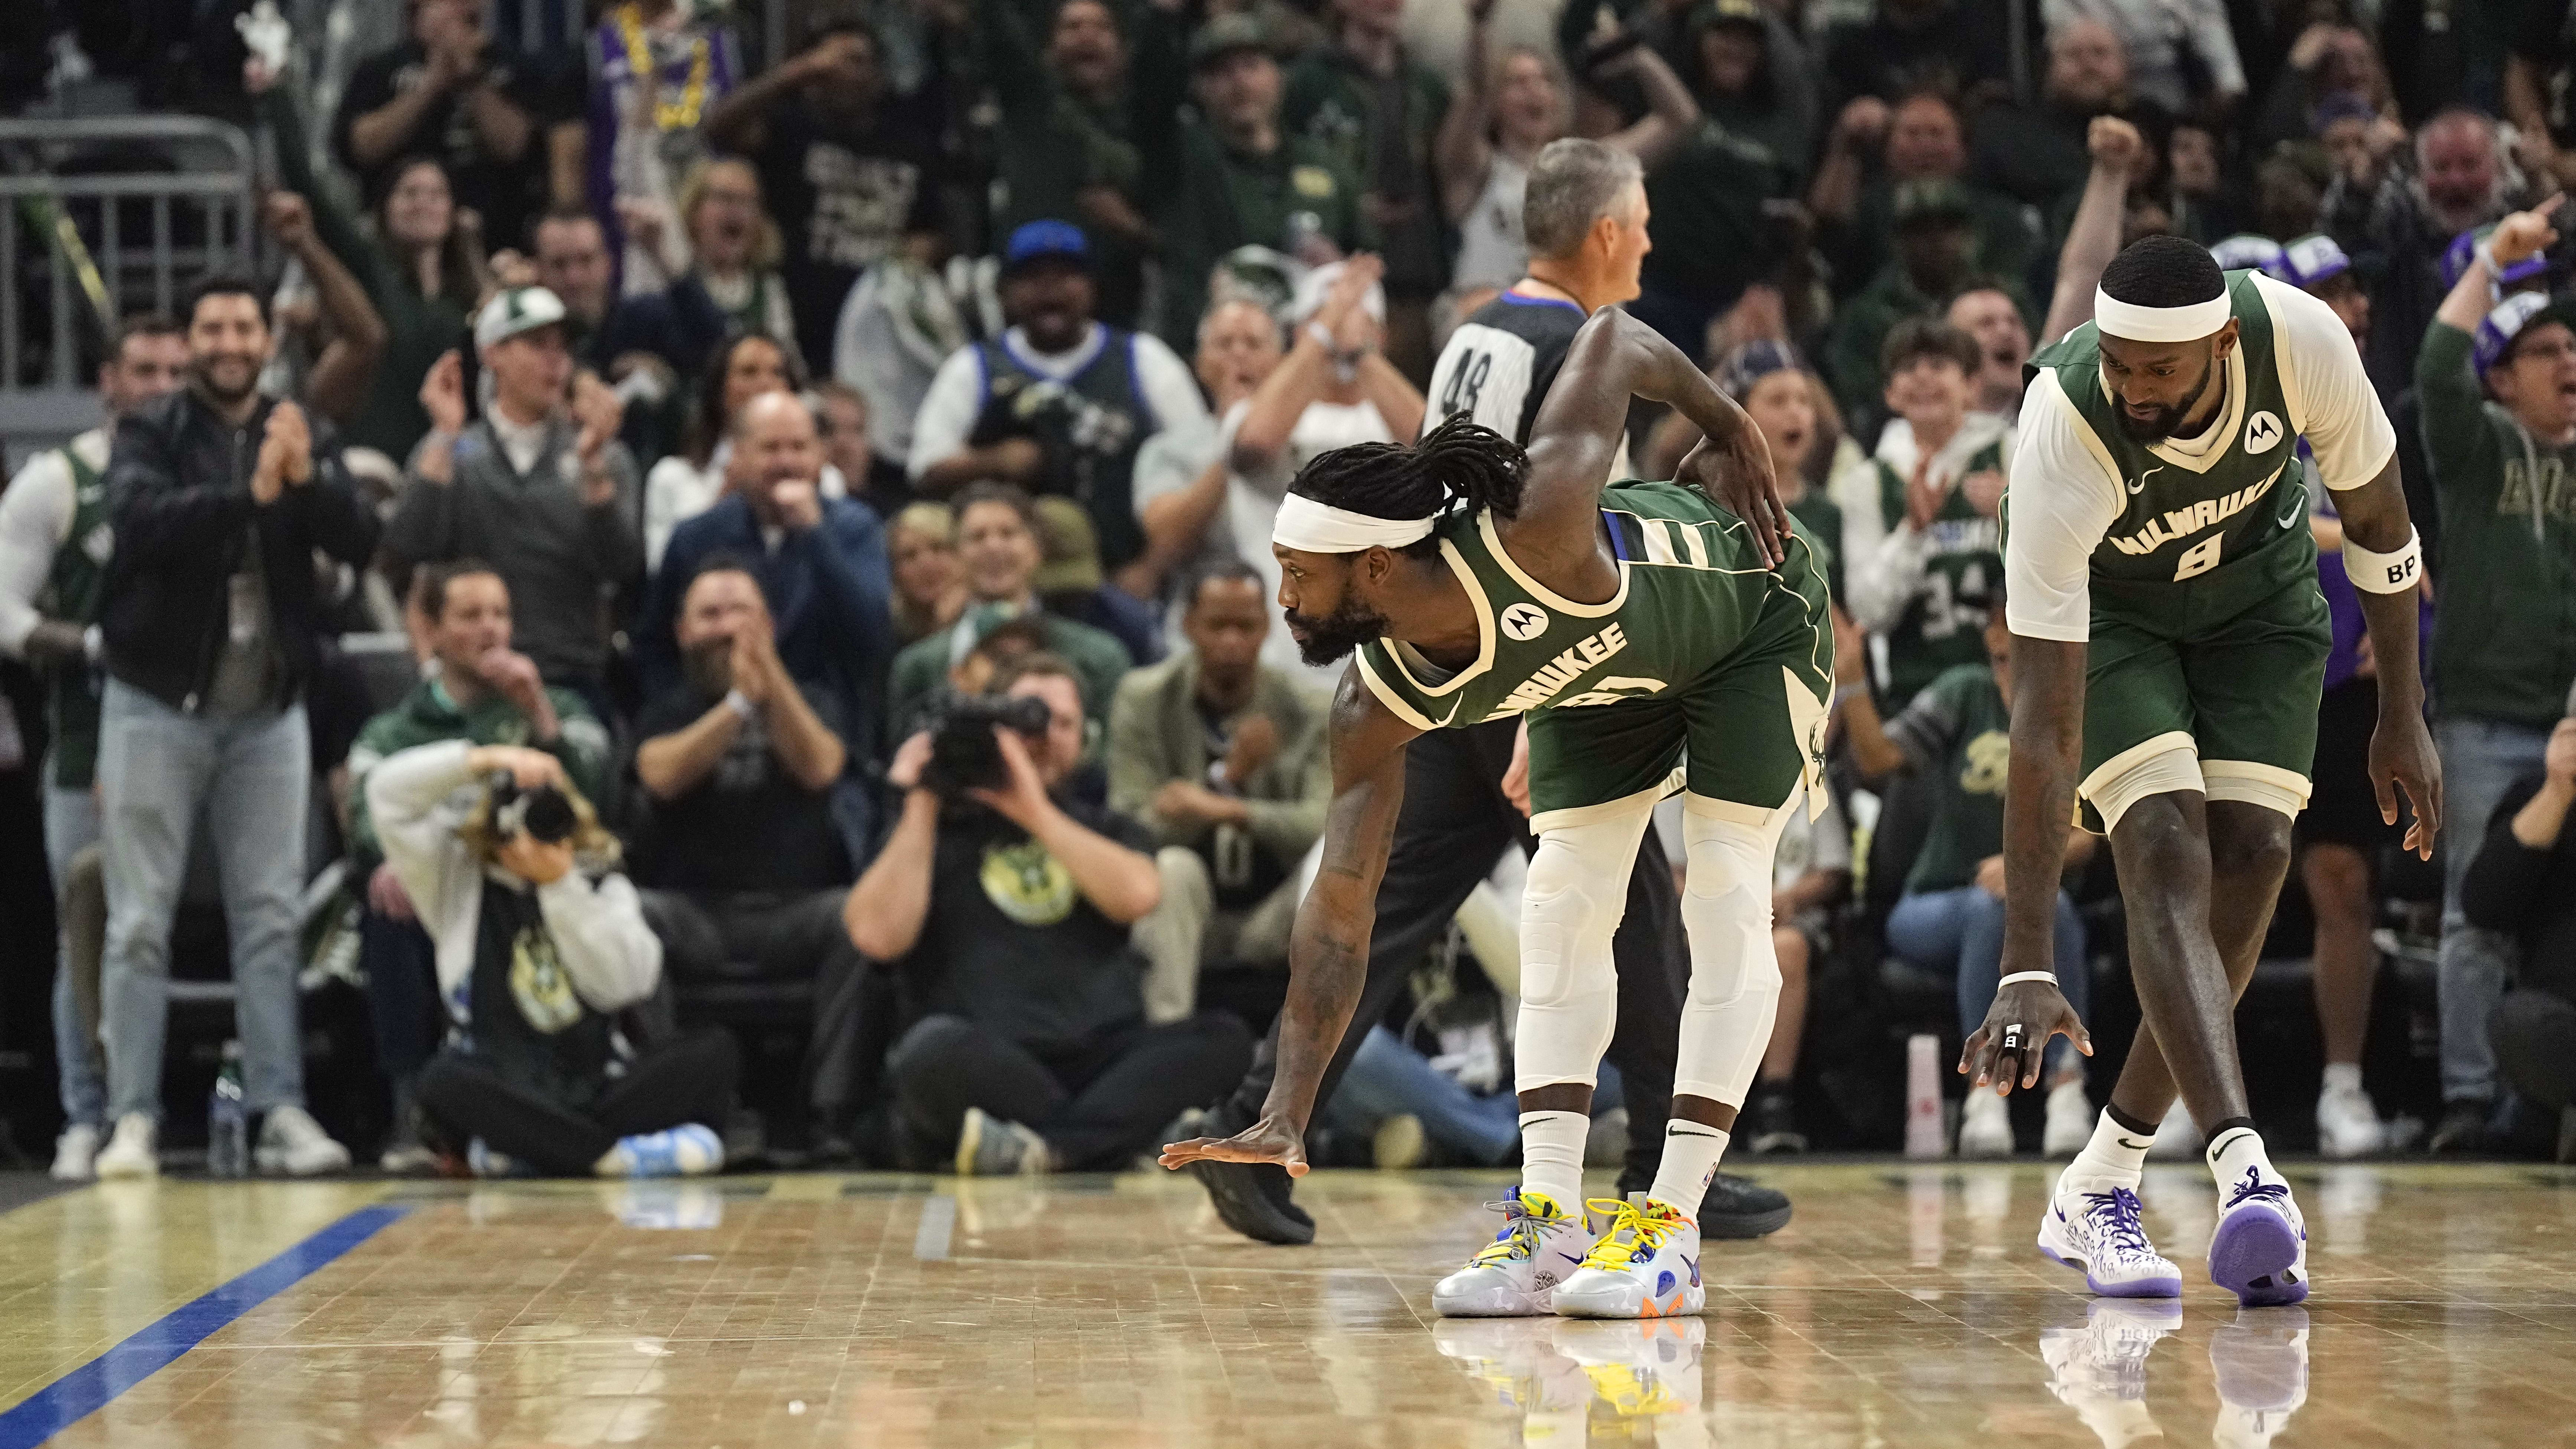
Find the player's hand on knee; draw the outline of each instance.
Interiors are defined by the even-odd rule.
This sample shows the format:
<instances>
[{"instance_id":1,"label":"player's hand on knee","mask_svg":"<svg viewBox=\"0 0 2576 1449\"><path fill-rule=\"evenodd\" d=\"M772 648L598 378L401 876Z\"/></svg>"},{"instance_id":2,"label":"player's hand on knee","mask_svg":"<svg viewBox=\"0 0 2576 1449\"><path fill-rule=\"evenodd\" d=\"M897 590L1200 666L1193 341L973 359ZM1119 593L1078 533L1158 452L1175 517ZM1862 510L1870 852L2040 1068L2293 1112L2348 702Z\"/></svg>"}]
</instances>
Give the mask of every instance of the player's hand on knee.
<instances>
[{"instance_id":1,"label":"player's hand on knee","mask_svg":"<svg viewBox=\"0 0 2576 1449\"><path fill-rule=\"evenodd\" d=\"M2089 1035L2074 1009L2056 985L2046 980L2017 981L2000 988L1984 1022L1967 1038L1958 1070L1971 1076L1976 1090L1992 1084L1999 1094L2008 1094L2017 1084L2026 1090L2038 1085L2047 1044L2055 1035L2064 1034L2083 1054L2092 1055Z\"/></svg>"},{"instance_id":2,"label":"player's hand on knee","mask_svg":"<svg viewBox=\"0 0 2576 1449\"><path fill-rule=\"evenodd\" d=\"M1291 1177L1302 1177L1308 1170L1303 1149L1303 1134L1265 1117L1240 1133L1228 1138L1199 1138L1166 1145L1158 1161L1165 1169L1177 1169L1195 1161L1271 1163L1284 1167Z\"/></svg>"}]
</instances>

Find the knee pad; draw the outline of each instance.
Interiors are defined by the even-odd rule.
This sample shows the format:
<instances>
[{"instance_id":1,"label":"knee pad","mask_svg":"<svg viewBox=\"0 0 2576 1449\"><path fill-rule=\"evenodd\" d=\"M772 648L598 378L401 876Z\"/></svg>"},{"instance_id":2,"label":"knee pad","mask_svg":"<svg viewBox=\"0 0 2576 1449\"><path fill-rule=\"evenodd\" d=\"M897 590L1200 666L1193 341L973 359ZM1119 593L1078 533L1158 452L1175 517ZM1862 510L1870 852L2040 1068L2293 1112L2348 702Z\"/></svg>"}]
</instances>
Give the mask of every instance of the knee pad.
<instances>
[{"instance_id":1,"label":"knee pad","mask_svg":"<svg viewBox=\"0 0 2576 1449\"><path fill-rule=\"evenodd\" d=\"M1686 822L1689 880L1681 902L1692 968L1678 1045L1674 1091L1740 1106L1770 1036L1782 980L1772 940L1769 887L1773 847L1787 814L1783 809L1758 825L1695 811Z\"/></svg>"},{"instance_id":2,"label":"knee pad","mask_svg":"<svg viewBox=\"0 0 2576 1449\"><path fill-rule=\"evenodd\" d=\"M1628 878L1649 813L1641 809L1628 816L1547 831L1532 861L1525 889L1520 935L1522 1000L1516 1043L1516 1086L1524 1091L1559 1083L1592 1083L1616 1023L1616 977L1611 943L1624 914Z\"/></svg>"}]
</instances>

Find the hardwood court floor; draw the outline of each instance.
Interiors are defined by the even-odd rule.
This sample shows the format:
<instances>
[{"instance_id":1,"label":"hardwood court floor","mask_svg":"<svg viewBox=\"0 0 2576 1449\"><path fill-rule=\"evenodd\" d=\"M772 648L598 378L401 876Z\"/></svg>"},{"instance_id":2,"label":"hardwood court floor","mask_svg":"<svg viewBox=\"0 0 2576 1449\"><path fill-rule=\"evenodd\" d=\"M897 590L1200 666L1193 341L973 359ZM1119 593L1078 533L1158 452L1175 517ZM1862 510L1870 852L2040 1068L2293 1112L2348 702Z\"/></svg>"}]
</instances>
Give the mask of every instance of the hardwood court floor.
<instances>
[{"instance_id":1,"label":"hardwood court floor","mask_svg":"<svg viewBox=\"0 0 2576 1449\"><path fill-rule=\"evenodd\" d=\"M2294 1167L2319 1290L2307 1308L2243 1311L2198 1275L2215 1196L2199 1169L2155 1169L2145 1191L2150 1229L2186 1270L2180 1306L2098 1304L2030 1247L2047 1171L2038 1166L1759 1165L1797 1199L1796 1221L1763 1243L1709 1245L1707 1317L1683 1323L1444 1322L1429 1315L1428 1287L1489 1230L1501 1175L1321 1173L1300 1190L1322 1226L1314 1248L1262 1248L1223 1231L1190 1180L1151 1175L1030 1183L863 1176L724 1179L709 1185L157 1182L98 1186L0 1214L0 1445L27 1443L30 1418L194 1322L224 1324L49 1441L78 1446L569 1445L748 1446L1755 1446L2176 1444L2482 1446L2576 1443L2576 1175L2539 1167ZM401 1214L305 1276L258 1278L260 1265L357 1213L389 1206ZM182 1306L245 1273L275 1290L225 1321Z\"/></svg>"}]
</instances>

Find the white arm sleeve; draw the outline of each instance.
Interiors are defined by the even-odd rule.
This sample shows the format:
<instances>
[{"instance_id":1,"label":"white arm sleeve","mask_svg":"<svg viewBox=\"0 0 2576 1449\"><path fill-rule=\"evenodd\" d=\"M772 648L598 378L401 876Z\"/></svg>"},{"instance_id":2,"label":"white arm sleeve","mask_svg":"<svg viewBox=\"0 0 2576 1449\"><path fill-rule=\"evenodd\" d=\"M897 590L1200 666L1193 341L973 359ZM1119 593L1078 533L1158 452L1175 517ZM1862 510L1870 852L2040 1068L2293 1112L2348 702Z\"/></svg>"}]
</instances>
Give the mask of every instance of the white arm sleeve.
<instances>
[{"instance_id":1,"label":"white arm sleeve","mask_svg":"<svg viewBox=\"0 0 2576 1449\"><path fill-rule=\"evenodd\" d=\"M2121 512L2122 486L2087 442L2084 424L2060 390L2053 371L2043 370L2029 387L2021 413L2019 437L2010 463L2005 561L2008 626L2018 636L2081 643L2089 638L2089 573L2091 556Z\"/></svg>"},{"instance_id":2,"label":"white arm sleeve","mask_svg":"<svg viewBox=\"0 0 2576 1449\"><path fill-rule=\"evenodd\" d=\"M661 943L642 915L638 893L626 876L611 873L594 884L577 870L536 889L536 898L564 970L581 999L595 1011L612 1012L646 998L658 984L663 952Z\"/></svg>"},{"instance_id":3,"label":"white arm sleeve","mask_svg":"<svg viewBox=\"0 0 2576 1449\"><path fill-rule=\"evenodd\" d=\"M1141 392L1155 416L1151 424L1156 431L1208 420L1208 410L1189 366L1171 348L1157 337L1141 333L1135 335L1133 356Z\"/></svg>"},{"instance_id":4,"label":"white arm sleeve","mask_svg":"<svg viewBox=\"0 0 2576 1449\"><path fill-rule=\"evenodd\" d=\"M977 355L971 345L953 353L939 366L915 418L908 471L915 480L931 467L965 449L980 405Z\"/></svg>"},{"instance_id":5,"label":"white arm sleeve","mask_svg":"<svg viewBox=\"0 0 2576 1449\"><path fill-rule=\"evenodd\" d=\"M0 652L22 658L25 642L42 618L35 605L50 573L54 555L67 537L75 511L73 478L59 451L49 450L32 459L0 495Z\"/></svg>"},{"instance_id":6,"label":"white arm sleeve","mask_svg":"<svg viewBox=\"0 0 2576 1449\"><path fill-rule=\"evenodd\" d=\"M2291 426L2309 441L2321 481L2331 490L2362 487L2386 468L2395 450L2395 434L2346 325L2326 303L2296 288L2257 275L2255 283L2267 303L2274 326L2274 352L2292 413Z\"/></svg>"}]
</instances>

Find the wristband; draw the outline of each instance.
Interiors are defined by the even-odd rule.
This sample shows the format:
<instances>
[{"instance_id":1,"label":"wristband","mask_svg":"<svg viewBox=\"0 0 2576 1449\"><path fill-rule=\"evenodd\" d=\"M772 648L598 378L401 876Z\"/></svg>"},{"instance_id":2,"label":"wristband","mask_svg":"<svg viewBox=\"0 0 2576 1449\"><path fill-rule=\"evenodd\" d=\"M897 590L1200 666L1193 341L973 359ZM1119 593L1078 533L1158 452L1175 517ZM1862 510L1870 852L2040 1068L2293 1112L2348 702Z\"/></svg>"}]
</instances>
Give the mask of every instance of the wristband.
<instances>
[{"instance_id":1,"label":"wristband","mask_svg":"<svg viewBox=\"0 0 2576 1449\"><path fill-rule=\"evenodd\" d=\"M2472 253L2473 260L2484 265L2488 272L2491 280L2501 277L2503 268L2494 255L2488 240L2482 239L2475 244Z\"/></svg>"},{"instance_id":2,"label":"wristband","mask_svg":"<svg viewBox=\"0 0 2576 1449\"><path fill-rule=\"evenodd\" d=\"M2053 971L2026 971L2013 973L2002 977L1997 984L1999 990L2005 986L2028 981L2044 981L2054 985L2058 984L2058 978Z\"/></svg>"},{"instance_id":3,"label":"wristband","mask_svg":"<svg viewBox=\"0 0 2576 1449\"><path fill-rule=\"evenodd\" d=\"M2347 532L2342 549L2345 571L2356 590L2381 594L2401 593L2414 589L2420 580L2422 568L2420 534L2410 528L2409 538L2401 549L2390 553L2377 553L2356 544Z\"/></svg>"},{"instance_id":4,"label":"wristband","mask_svg":"<svg viewBox=\"0 0 2576 1449\"><path fill-rule=\"evenodd\" d=\"M733 711L743 721L747 723L753 721L757 713L757 706L738 689L730 689L722 700L723 705Z\"/></svg>"}]
</instances>

